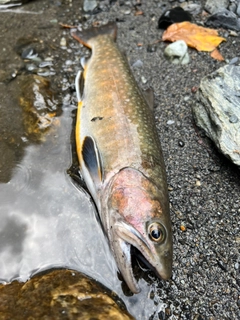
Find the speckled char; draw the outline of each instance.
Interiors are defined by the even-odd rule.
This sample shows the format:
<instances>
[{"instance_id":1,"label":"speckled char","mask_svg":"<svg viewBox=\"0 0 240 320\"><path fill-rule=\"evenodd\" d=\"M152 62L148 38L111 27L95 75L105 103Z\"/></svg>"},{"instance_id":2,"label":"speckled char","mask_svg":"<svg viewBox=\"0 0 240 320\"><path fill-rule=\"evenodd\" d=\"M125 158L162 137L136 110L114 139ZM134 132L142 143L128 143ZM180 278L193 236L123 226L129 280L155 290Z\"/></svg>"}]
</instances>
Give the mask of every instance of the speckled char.
<instances>
[{"instance_id":1,"label":"speckled char","mask_svg":"<svg viewBox=\"0 0 240 320\"><path fill-rule=\"evenodd\" d=\"M111 29L116 30L111 23L99 29L95 28L90 29L88 38L85 31L72 33L74 38L92 49L92 56L85 66L83 74L78 73L76 80L77 95L79 102L76 129L77 152L83 177L96 204L104 230L108 236L111 248L120 271L130 290L135 293L141 291L133 274L131 247L136 248L142 255L158 276L164 279L169 279L172 271L172 237L165 169L161 148L151 109L138 87L125 58L120 52L115 43L115 32L111 32Z\"/></svg>"},{"instance_id":2,"label":"speckled char","mask_svg":"<svg viewBox=\"0 0 240 320\"><path fill-rule=\"evenodd\" d=\"M92 48L92 55L87 67L84 89L82 117L81 122L85 124L82 130L82 136L90 135L96 139L101 155L104 167L104 173L106 181L111 176L122 168L127 167L132 167L141 171L148 177L152 179L157 186L161 189L165 189L165 168L162 156L160 144L155 126L152 112L139 89L127 63L124 56L122 56L112 38L108 35L102 35L90 40L89 44ZM103 120L98 120L100 116Z\"/></svg>"}]
</instances>

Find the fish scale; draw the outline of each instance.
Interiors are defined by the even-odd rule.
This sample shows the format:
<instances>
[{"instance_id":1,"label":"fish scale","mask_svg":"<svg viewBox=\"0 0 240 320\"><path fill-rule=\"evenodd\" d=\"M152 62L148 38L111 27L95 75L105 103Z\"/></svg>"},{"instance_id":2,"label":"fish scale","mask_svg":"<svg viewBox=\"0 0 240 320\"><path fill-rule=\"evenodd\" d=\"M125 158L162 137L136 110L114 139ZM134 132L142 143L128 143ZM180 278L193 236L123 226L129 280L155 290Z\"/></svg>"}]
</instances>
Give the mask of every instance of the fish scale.
<instances>
[{"instance_id":1,"label":"fish scale","mask_svg":"<svg viewBox=\"0 0 240 320\"><path fill-rule=\"evenodd\" d=\"M108 25L88 30L72 31L72 36L80 42L92 50L92 55L84 67L84 71L77 74L76 81L76 87L78 100L78 110L76 128L76 136L77 150L81 172L88 188L96 204L100 218L118 267L131 291L137 293L140 289L133 273L132 258L133 252L141 261L146 261L146 265L151 267L160 278L167 279L171 276L172 264L172 241L171 226L165 168L161 147L152 111L132 74L126 59L119 50L115 42L116 28L115 24L109 23Z\"/></svg>"}]
</instances>

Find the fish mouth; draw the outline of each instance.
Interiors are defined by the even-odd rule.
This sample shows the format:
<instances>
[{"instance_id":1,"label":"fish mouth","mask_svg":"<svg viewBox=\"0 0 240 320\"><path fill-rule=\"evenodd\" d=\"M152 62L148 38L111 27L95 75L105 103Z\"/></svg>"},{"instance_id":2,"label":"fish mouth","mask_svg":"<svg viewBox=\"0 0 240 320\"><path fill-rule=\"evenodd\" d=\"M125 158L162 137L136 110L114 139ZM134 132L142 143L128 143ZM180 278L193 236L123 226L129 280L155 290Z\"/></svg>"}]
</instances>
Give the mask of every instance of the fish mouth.
<instances>
[{"instance_id":1,"label":"fish mouth","mask_svg":"<svg viewBox=\"0 0 240 320\"><path fill-rule=\"evenodd\" d=\"M114 233L113 249L117 263L119 269L122 275L130 290L134 293L138 293L141 291L136 279L134 275L133 268L134 260L141 261L146 267L154 272L159 278L166 279L170 276L166 273L160 261L159 262L156 256L156 253L152 251L149 245L142 235L134 228L130 225L122 221L115 224L113 229Z\"/></svg>"}]
</instances>

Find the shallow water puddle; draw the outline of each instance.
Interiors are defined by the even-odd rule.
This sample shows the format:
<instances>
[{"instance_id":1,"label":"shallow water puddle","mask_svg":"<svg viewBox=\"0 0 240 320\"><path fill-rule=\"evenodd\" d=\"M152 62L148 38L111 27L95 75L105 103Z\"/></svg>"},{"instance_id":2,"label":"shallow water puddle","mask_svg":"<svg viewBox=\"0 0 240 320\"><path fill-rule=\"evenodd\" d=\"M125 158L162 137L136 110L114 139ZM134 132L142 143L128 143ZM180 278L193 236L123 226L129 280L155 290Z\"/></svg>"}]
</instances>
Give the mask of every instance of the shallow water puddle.
<instances>
[{"instance_id":1,"label":"shallow water puddle","mask_svg":"<svg viewBox=\"0 0 240 320\"><path fill-rule=\"evenodd\" d=\"M24 281L31 275L34 270L56 265L74 267L93 276L94 260L99 264L96 270L102 270L105 274L114 273L114 263L111 267L100 257L105 255L111 261L108 247L103 235L95 220L94 213L91 204L83 192L75 188L66 172L67 167L71 164L70 135L72 123L71 110L65 109L60 119L60 124L45 136L45 141L40 144L33 144L26 147L21 162L14 168L11 180L7 183L0 183L0 190L1 216L0 235L1 279L7 281L16 276ZM104 281L100 273L99 278Z\"/></svg>"},{"instance_id":2,"label":"shallow water puddle","mask_svg":"<svg viewBox=\"0 0 240 320\"><path fill-rule=\"evenodd\" d=\"M72 128L72 106L64 107L63 112L51 129L46 133L42 142L29 144L24 149L23 156L12 170L10 182L0 184L0 210L1 214L0 235L0 278L3 283L17 278L21 281L26 281L30 276L38 271L55 267L68 267L82 272L92 277L117 293L124 301L129 311L138 318L141 313L141 319L148 319L155 308L152 299L147 299L150 289L144 280L139 280L143 292L132 297L127 297L122 293L121 282L118 278L116 265L100 226L97 221L92 203L83 191L75 187L67 173L67 169L71 164L71 146L70 139Z\"/></svg>"}]
</instances>

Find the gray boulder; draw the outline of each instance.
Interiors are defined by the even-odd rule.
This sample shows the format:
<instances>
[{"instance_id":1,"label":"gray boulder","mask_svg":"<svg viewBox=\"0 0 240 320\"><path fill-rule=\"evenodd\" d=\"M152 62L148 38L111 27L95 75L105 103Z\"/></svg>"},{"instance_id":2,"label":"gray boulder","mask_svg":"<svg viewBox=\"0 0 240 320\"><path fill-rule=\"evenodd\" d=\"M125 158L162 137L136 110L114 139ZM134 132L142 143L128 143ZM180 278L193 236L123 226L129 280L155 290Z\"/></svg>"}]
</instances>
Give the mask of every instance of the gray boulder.
<instances>
[{"instance_id":1,"label":"gray boulder","mask_svg":"<svg viewBox=\"0 0 240 320\"><path fill-rule=\"evenodd\" d=\"M203 129L206 133L214 142L220 151L234 163L240 167L240 66L226 65L202 79L197 95L197 99L193 106L193 114L197 125Z\"/></svg>"}]
</instances>

